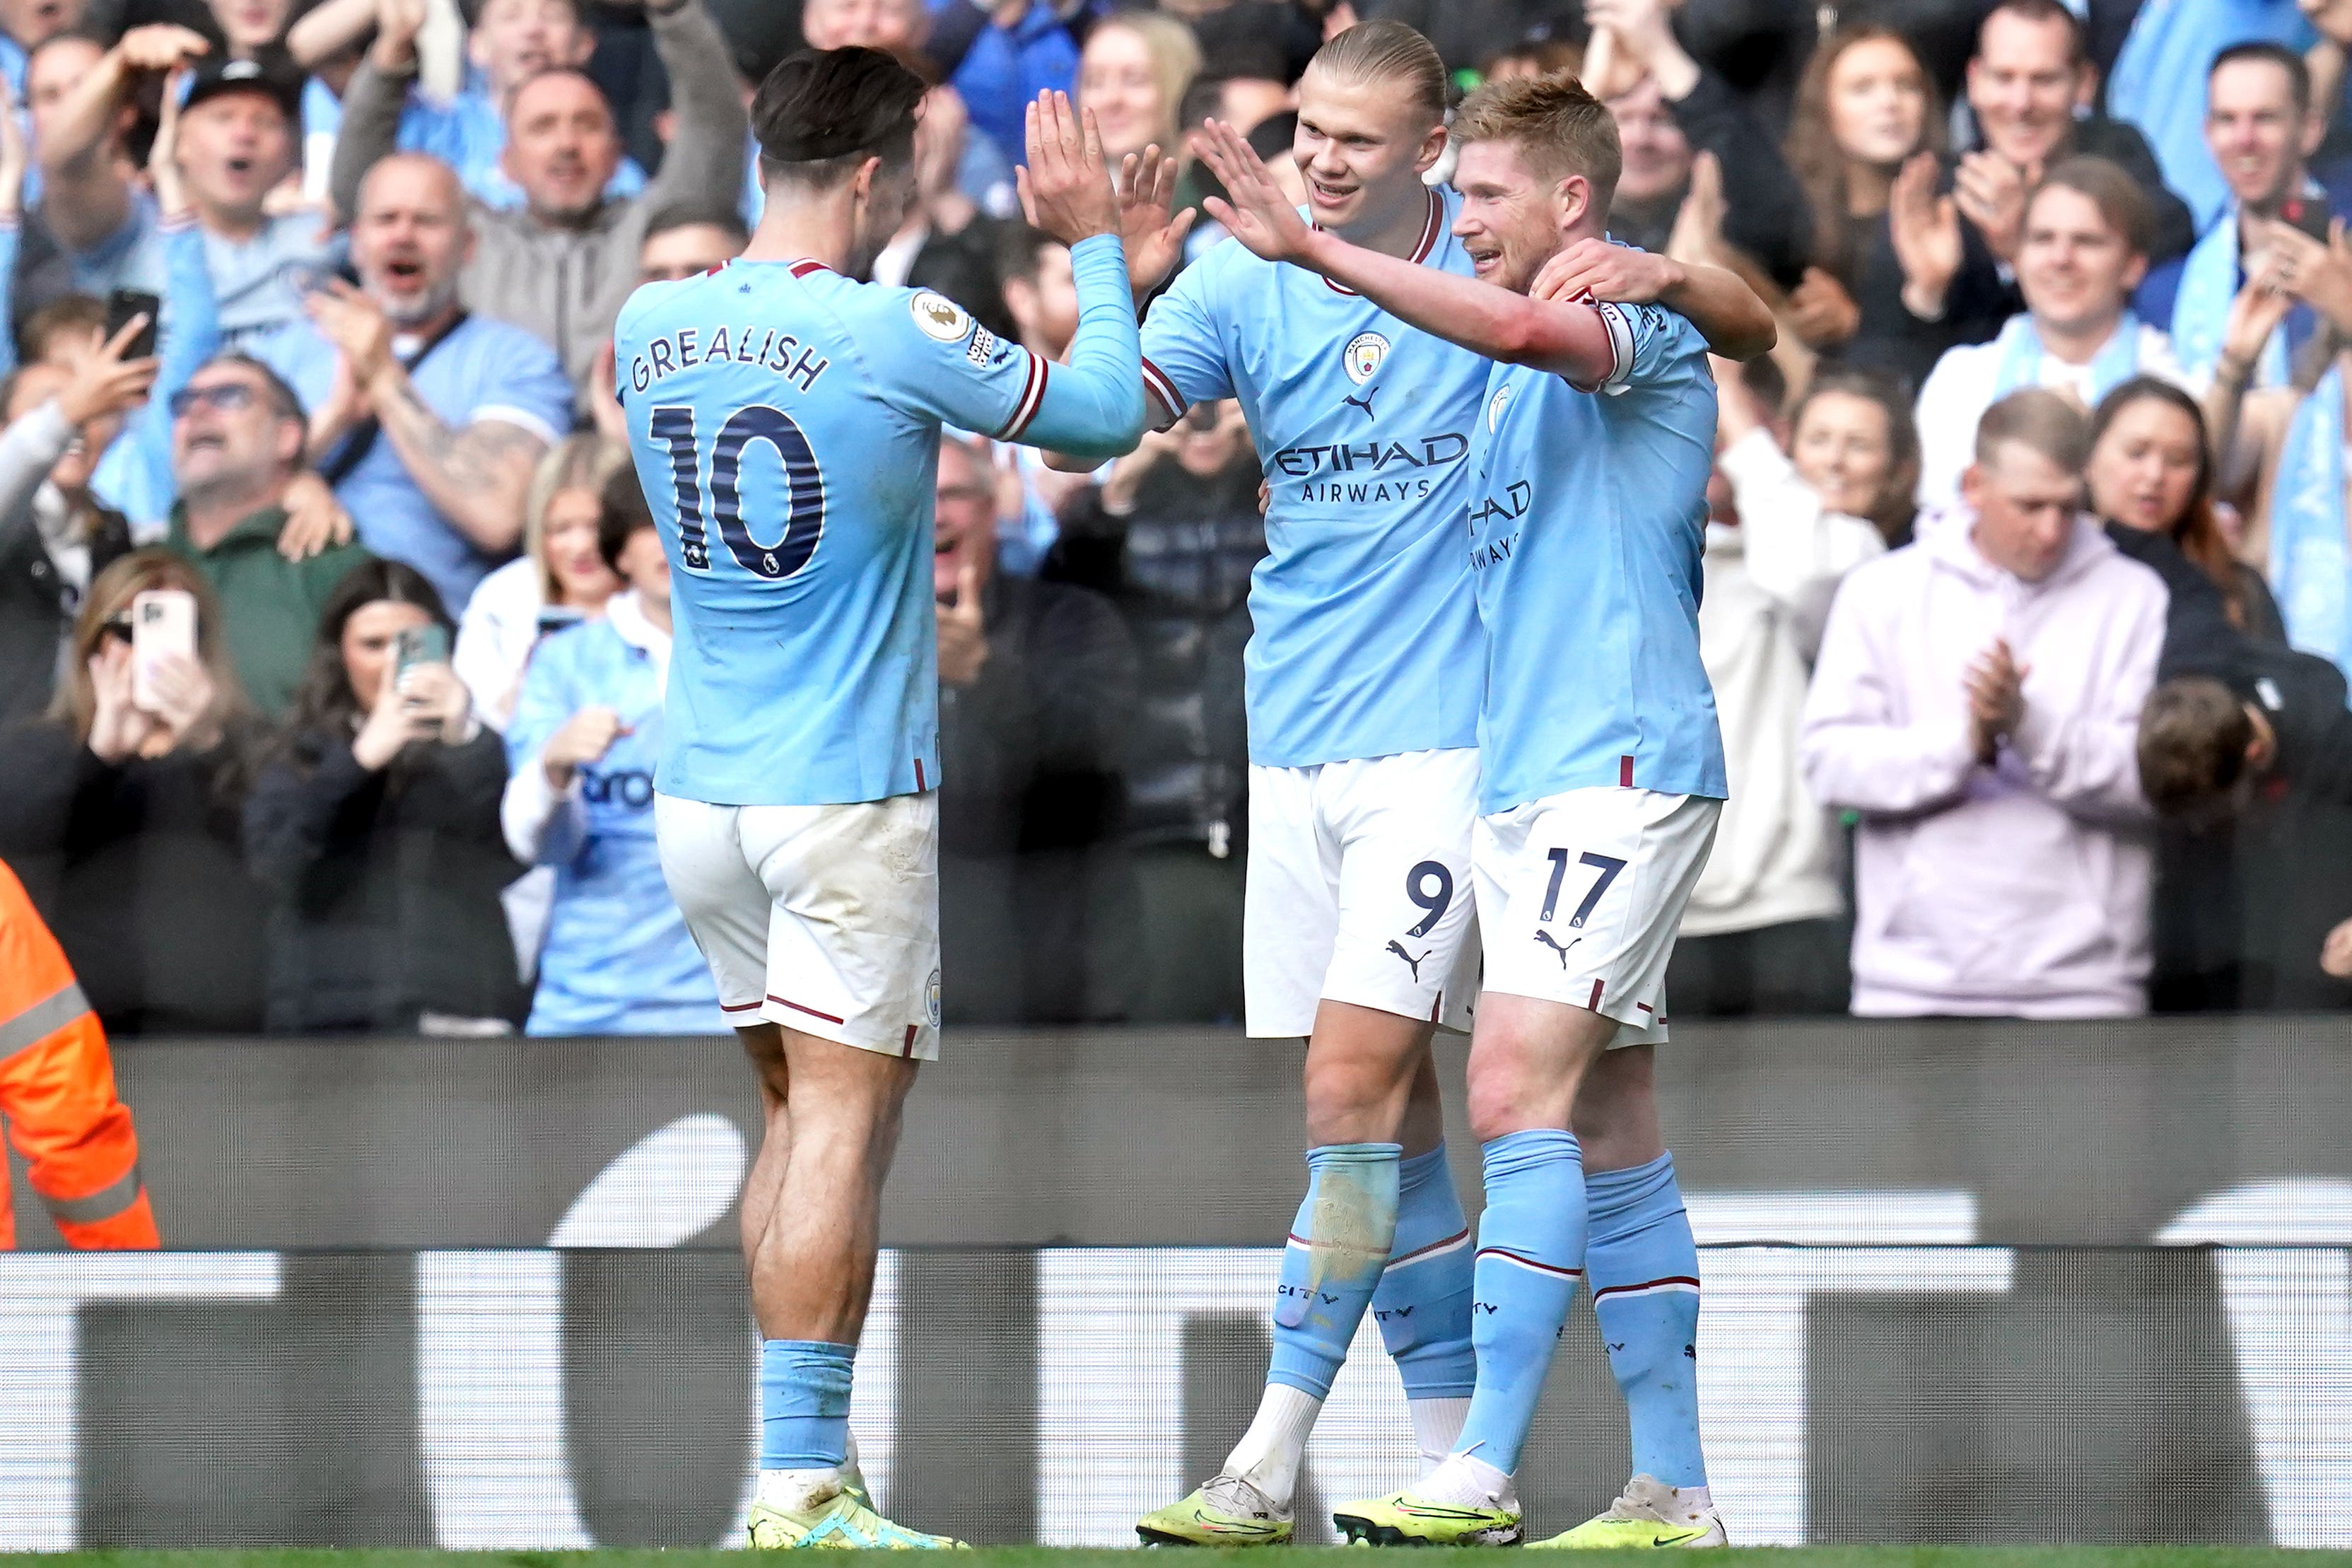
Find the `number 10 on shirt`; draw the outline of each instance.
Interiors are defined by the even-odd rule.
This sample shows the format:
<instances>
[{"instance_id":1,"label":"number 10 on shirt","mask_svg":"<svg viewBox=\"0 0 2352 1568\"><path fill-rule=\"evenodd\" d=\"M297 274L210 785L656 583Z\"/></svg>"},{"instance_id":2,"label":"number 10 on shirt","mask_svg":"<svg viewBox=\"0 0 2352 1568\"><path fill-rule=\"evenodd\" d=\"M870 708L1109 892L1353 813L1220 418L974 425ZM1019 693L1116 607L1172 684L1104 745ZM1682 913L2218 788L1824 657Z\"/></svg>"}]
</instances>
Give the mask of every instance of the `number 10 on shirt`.
<instances>
[{"instance_id":1,"label":"number 10 on shirt","mask_svg":"<svg viewBox=\"0 0 2352 1568\"><path fill-rule=\"evenodd\" d=\"M826 489L821 467L799 426L784 412L762 404L739 407L721 423L708 459L709 511L706 520L703 458L698 440L695 410L689 405L664 405L652 408L647 434L668 447L678 516L680 555L685 569L701 574L710 571L706 522L715 521L721 542L744 570L772 581L790 577L806 566L819 545L825 520ZM765 443L779 465L787 500L782 532L772 543L758 541L741 513L743 467L755 443Z\"/></svg>"}]
</instances>

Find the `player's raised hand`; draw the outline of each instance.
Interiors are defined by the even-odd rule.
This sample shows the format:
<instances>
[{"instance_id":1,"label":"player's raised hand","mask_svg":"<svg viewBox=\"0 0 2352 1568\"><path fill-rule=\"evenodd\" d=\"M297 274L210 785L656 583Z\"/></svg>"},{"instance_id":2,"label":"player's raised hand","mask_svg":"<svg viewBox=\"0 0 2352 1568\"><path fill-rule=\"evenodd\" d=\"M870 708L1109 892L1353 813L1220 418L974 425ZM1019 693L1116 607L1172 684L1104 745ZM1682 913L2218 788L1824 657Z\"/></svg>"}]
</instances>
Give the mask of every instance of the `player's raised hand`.
<instances>
[{"instance_id":1,"label":"player's raised hand","mask_svg":"<svg viewBox=\"0 0 2352 1568\"><path fill-rule=\"evenodd\" d=\"M1139 300L1172 271L1197 214L1191 210L1170 216L1179 169L1177 159L1162 156L1157 144L1151 144L1140 155L1129 154L1123 160L1117 186L1121 219L1121 231L1132 292Z\"/></svg>"},{"instance_id":2,"label":"player's raised hand","mask_svg":"<svg viewBox=\"0 0 2352 1568\"><path fill-rule=\"evenodd\" d=\"M1047 90L1028 106L1025 115L1026 165L1014 171L1022 205L1030 224L1067 246L1098 235L1122 232L1118 198L1104 160L1099 133L1091 111L1075 113L1066 94Z\"/></svg>"},{"instance_id":3,"label":"player's raised hand","mask_svg":"<svg viewBox=\"0 0 2352 1568\"><path fill-rule=\"evenodd\" d=\"M1576 302L1605 301L1637 304L1654 303L1685 275L1682 267L1665 257L1588 237L1555 254L1540 269L1529 290L1531 299Z\"/></svg>"},{"instance_id":4,"label":"player's raised hand","mask_svg":"<svg viewBox=\"0 0 2352 1568\"><path fill-rule=\"evenodd\" d=\"M1258 257L1274 261L1301 261L1306 253L1311 231L1245 139L1229 123L1213 119L1203 122L1200 153L1226 190L1227 199L1208 198L1206 210L1240 242Z\"/></svg>"}]
</instances>

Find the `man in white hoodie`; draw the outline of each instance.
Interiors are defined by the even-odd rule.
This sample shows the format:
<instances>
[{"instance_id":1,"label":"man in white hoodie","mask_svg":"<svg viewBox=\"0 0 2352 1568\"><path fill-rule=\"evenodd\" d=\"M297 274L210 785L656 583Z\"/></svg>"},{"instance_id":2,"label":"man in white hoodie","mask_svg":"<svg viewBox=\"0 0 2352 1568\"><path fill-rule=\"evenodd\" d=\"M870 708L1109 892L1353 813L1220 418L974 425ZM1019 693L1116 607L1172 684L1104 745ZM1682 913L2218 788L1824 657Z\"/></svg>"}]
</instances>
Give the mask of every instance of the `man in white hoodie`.
<instances>
[{"instance_id":1,"label":"man in white hoodie","mask_svg":"<svg viewBox=\"0 0 2352 1568\"><path fill-rule=\"evenodd\" d=\"M2129 1016L2146 1011L2151 853L2136 754L2138 714L2157 674L2168 594L2154 572L2121 555L2080 511L2080 477L2089 445L2083 417L2058 394L2033 389L2011 395L1986 412L1961 488L1964 508L1924 526L1920 542L1856 570L1841 588L1823 639L1799 744L1806 783L1825 805L1859 811L1853 1012L1860 1016L1975 1015L2055 1018Z\"/></svg>"}]
</instances>

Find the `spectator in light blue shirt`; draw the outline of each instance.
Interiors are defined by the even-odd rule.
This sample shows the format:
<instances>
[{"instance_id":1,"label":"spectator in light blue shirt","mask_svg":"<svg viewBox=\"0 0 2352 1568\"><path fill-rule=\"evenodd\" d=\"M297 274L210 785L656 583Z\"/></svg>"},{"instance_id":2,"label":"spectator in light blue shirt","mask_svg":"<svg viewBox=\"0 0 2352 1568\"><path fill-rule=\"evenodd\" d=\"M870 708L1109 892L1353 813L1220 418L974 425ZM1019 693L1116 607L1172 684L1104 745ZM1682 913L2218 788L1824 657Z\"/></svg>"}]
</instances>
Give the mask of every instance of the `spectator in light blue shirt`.
<instances>
[{"instance_id":1,"label":"spectator in light blue shirt","mask_svg":"<svg viewBox=\"0 0 2352 1568\"><path fill-rule=\"evenodd\" d=\"M500 815L509 848L525 863L556 868L556 888L527 1032L535 1035L631 1034L719 1034L728 1030L710 974L667 888L655 836L653 784L672 639L668 567L660 537L632 470L624 465L604 486L598 543L605 562L629 586L607 603L604 616L555 634L533 656L507 738L510 768Z\"/></svg>"},{"instance_id":2,"label":"spectator in light blue shirt","mask_svg":"<svg viewBox=\"0 0 2352 1568\"><path fill-rule=\"evenodd\" d=\"M516 552L530 480L538 458L571 426L572 393L551 348L518 328L464 311L457 303L458 276L474 243L465 195L448 166L425 154L397 153L381 160L361 186L351 245L362 288L337 283L310 298L310 316L266 339L255 354L288 379L311 411L311 451L374 552L413 565L431 580L447 605L460 612L483 575Z\"/></svg>"},{"instance_id":3,"label":"spectator in light blue shirt","mask_svg":"<svg viewBox=\"0 0 2352 1568\"><path fill-rule=\"evenodd\" d=\"M303 288L337 264L340 250L315 211L269 215L265 199L294 167L300 80L278 66L216 57L203 38L185 28L159 24L133 29L101 57L59 102L35 110L36 151L42 177L41 217L70 256L77 290L101 295L117 287L166 293L168 265L156 203L131 180L121 151L126 108L142 76L194 64L194 76L181 108L178 161L203 237L225 342L240 348L300 315Z\"/></svg>"},{"instance_id":4,"label":"spectator in light blue shirt","mask_svg":"<svg viewBox=\"0 0 2352 1568\"><path fill-rule=\"evenodd\" d=\"M453 166L469 194L488 206L509 211L525 205L524 195L500 165L508 136L506 115L514 92L526 79L550 68L580 68L594 51L595 37L577 0L484 0L467 37L465 83L453 99L436 99L419 86L410 86L395 139L399 150L429 153ZM310 69L363 40L375 20L373 5L321 5L289 34L289 45L298 61ZM332 138L341 129L341 105L336 96L322 89L309 93L304 103L306 136ZM635 195L646 184L644 169L625 156L605 188L608 198Z\"/></svg>"}]
</instances>

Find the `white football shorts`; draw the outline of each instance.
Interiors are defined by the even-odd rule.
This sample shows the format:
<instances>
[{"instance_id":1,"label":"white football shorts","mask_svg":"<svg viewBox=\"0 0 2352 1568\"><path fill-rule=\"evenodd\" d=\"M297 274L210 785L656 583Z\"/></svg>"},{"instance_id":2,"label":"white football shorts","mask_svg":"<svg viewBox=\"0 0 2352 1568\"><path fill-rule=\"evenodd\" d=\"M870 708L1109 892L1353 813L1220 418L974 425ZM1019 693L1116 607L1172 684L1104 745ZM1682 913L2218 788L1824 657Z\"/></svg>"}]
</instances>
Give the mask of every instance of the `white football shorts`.
<instances>
[{"instance_id":1,"label":"white football shorts","mask_svg":"<svg viewBox=\"0 0 2352 1568\"><path fill-rule=\"evenodd\" d=\"M659 795L655 801L658 848L667 882L715 979L722 1010L740 1024L765 1021L865 1050L922 1060L937 1059L940 1014L939 833L937 795L928 792L865 803L801 806L724 806Z\"/></svg>"},{"instance_id":2,"label":"white football shorts","mask_svg":"<svg viewBox=\"0 0 2352 1568\"><path fill-rule=\"evenodd\" d=\"M1479 818L1475 837L1475 880L1485 953L1484 986L1487 991L1558 1002L1591 1010L1622 1025L1610 1048L1666 1040L1664 976L1684 910L1708 858L1722 804L1716 799L1660 794L1637 788L1597 787L1566 792Z\"/></svg>"},{"instance_id":3,"label":"white football shorts","mask_svg":"<svg viewBox=\"0 0 2352 1568\"><path fill-rule=\"evenodd\" d=\"M1310 1036L1319 1000L1331 999L1466 1031L1477 987L1477 946L1470 853L1479 775L1476 750L1462 747L1302 767L1250 767L1250 839L1244 915L1245 1032L1254 1037Z\"/></svg>"}]
</instances>

